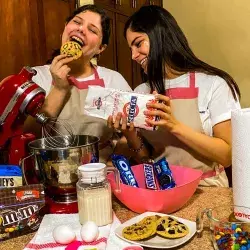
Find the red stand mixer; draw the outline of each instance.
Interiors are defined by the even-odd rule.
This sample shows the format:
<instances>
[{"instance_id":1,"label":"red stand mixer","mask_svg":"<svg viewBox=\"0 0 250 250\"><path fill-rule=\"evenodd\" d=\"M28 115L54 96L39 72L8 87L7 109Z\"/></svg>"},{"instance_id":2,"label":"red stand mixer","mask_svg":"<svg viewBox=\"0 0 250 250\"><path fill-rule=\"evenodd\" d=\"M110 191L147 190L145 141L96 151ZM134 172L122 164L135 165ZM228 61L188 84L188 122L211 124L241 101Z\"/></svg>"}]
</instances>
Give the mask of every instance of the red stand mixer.
<instances>
[{"instance_id":1,"label":"red stand mixer","mask_svg":"<svg viewBox=\"0 0 250 250\"><path fill-rule=\"evenodd\" d=\"M26 184L43 183L45 187L46 197L47 212L52 213L78 213L76 191L77 173L76 173L78 166L91 162L97 162L99 158L98 144L99 138L92 136L85 135L73 136L73 143L69 142L70 136L66 135L56 136L52 136L50 141L46 138L35 140L35 136L27 133L23 133L23 124L29 114L43 125L48 124L51 119L52 123L52 128L55 123L52 118L45 117L44 114L39 113L45 99L45 91L32 81L32 77L37 73L32 68L24 67L19 74L10 76L4 79L0 84L0 164L5 164L22 165L23 174ZM54 138L58 138L60 143L54 145Z\"/></svg>"},{"instance_id":2,"label":"red stand mixer","mask_svg":"<svg viewBox=\"0 0 250 250\"><path fill-rule=\"evenodd\" d=\"M32 77L36 74L35 70L28 67L24 67L19 74L10 76L4 79L0 83L0 137L0 163L18 165L20 164L20 160L27 156L27 144L35 139L34 135L26 133L25 135L23 132L23 124L28 115L35 117L44 102L45 96L45 91L32 81Z\"/></svg>"}]
</instances>

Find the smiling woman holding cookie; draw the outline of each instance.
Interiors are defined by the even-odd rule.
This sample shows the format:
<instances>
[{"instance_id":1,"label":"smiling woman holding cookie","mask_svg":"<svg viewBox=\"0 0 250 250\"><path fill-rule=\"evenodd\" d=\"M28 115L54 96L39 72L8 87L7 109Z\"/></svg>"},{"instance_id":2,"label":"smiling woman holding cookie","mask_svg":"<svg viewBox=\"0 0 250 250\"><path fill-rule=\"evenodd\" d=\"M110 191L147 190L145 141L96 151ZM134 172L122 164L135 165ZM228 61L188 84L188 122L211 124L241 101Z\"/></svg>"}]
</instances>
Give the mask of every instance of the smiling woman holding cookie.
<instances>
[{"instance_id":1,"label":"smiling woman holding cookie","mask_svg":"<svg viewBox=\"0 0 250 250\"><path fill-rule=\"evenodd\" d=\"M101 137L100 147L106 147L100 153L100 161L105 162L112 151L112 145L108 143L112 136L113 130L109 128L104 120L83 115L84 104L87 93L88 86L95 85L129 91L131 90L127 82L118 72L99 66L92 66L91 59L99 56L106 48L109 42L110 28L110 21L105 12L94 5L84 5L77 9L67 20L62 36L62 46L60 50L60 54L54 57L50 65L34 67L37 73L32 80L46 90L47 97L41 111L50 117L57 117L61 119L67 119L73 127L75 134L86 134ZM35 122L30 116L25 123L25 130L35 132Z\"/></svg>"}]
</instances>

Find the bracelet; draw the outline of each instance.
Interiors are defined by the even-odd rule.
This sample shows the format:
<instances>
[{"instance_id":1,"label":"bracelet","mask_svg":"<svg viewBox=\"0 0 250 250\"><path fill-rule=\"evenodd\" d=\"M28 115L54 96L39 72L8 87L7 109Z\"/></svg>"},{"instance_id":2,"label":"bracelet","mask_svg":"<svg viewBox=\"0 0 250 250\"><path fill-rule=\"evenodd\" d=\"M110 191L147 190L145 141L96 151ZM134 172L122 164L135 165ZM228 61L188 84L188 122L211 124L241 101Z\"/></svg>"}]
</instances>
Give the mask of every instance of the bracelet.
<instances>
[{"instance_id":1,"label":"bracelet","mask_svg":"<svg viewBox=\"0 0 250 250\"><path fill-rule=\"evenodd\" d=\"M140 136L136 136L140 139L141 142L140 147L136 149L135 149L129 145L128 141L127 143L130 151L131 151L135 153L137 153L141 151L144 145L144 143L141 137Z\"/></svg>"},{"instance_id":2,"label":"bracelet","mask_svg":"<svg viewBox=\"0 0 250 250\"><path fill-rule=\"evenodd\" d=\"M148 157L149 156L145 156L141 158L141 163L146 164L154 164L154 160Z\"/></svg>"}]
</instances>

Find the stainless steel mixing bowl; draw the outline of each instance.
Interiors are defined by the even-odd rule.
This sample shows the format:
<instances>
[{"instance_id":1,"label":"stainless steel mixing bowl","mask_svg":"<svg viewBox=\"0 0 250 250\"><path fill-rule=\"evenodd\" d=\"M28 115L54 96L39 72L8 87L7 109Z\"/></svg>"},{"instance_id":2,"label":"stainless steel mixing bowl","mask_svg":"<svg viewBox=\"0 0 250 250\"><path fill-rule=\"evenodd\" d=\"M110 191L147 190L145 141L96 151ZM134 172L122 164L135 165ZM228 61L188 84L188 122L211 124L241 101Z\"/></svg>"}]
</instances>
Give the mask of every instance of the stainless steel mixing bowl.
<instances>
[{"instance_id":1,"label":"stainless steel mixing bowl","mask_svg":"<svg viewBox=\"0 0 250 250\"><path fill-rule=\"evenodd\" d=\"M59 136L53 137L57 140L60 140L60 143L65 143L65 147L61 148L51 148L46 144L46 140L40 139L30 142L28 145L31 155L24 159L22 166L24 175L25 183L30 184L38 181L44 183L46 189L46 193L56 201L61 202L67 202L70 198L76 199L76 183L78 179L77 172L77 168L81 165L88 163L99 161L99 155L98 146L99 138L97 137L86 135L79 135L75 143L68 148L68 141L67 136ZM36 180L34 182L34 176Z\"/></svg>"}]
</instances>

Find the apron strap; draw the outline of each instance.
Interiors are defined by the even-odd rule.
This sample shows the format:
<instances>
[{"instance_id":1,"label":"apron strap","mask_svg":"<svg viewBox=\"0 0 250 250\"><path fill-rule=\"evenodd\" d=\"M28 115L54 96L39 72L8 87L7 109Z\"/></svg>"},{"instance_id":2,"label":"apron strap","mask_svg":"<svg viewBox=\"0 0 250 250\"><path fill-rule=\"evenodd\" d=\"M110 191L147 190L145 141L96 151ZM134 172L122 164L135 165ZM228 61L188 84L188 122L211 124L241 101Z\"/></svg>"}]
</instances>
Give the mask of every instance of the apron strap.
<instances>
[{"instance_id":1,"label":"apron strap","mask_svg":"<svg viewBox=\"0 0 250 250\"><path fill-rule=\"evenodd\" d=\"M189 77L189 84L191 89L195 89L195 72L190 72Z\"/></svg>"},{"instance_id":2,"label":"apron strap","mask_svg":"<svg viewBox=\"0 0 250 250\"><path fill-rule=\"evenodd\" d=\"M219 168L217 169L206 172L203 173L201 177L201 180L208 178L214 177L216 176L225 170L223 166L219 166Z\"/></svg>"},{"instance_id":3,"label":"apron strap","mask_svg":"<svg viewBox=\"0 0 250 250\"><path fill-rule=\"evenodd\" d=\"M72 77L72 76L68 78L71 84L72 85L73 85L77 88L81 90L88 89L88 86L98 86L105 87L105 84L103 79L99 77L99 75L95 66L92 65L94 73L94 78L93 80L79 81L74 77Z\"/></svg>"},{"instance_id":4,"label":"apron strap","mask_svg":"<svg viewBox=\"0 0 250 250\"><path fill-rule=\"evenodd\" d=\"M100 79L96 66L92 65L93 67L94 74L95 80L98 79Z\"/></svg>"},{"instance_id":5,"label":"apron strap","mask_svg":"<svg viewBox=\"0 0 250 250\"><path fill-rule=\"evenodd\" d=\"M189 75L189 87L179 87L167 89L165 91L165 95L170 97L170 99L194 99L198 97L198 90L199 90L195 85L195 80L196 82L195 76L195 72L190 72Z\"/></svg>"}]
</instances>

